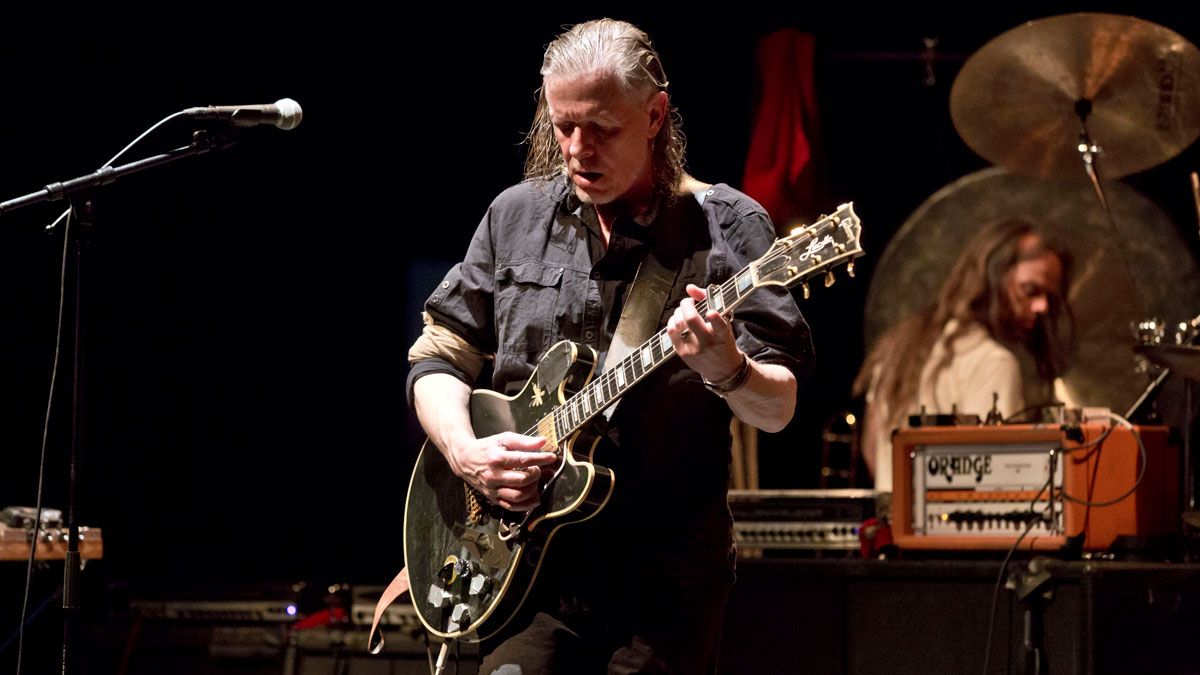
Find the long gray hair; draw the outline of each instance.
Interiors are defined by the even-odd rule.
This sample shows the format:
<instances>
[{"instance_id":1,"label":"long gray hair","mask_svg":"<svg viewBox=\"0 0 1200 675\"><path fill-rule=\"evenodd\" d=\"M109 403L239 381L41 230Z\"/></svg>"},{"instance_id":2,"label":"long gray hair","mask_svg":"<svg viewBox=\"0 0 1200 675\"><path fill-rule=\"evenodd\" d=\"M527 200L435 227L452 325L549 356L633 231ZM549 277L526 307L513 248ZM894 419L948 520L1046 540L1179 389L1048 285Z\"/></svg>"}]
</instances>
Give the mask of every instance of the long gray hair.
<instances>
[{"instance_id":1,"label":"long gray hair","mask_svg":"<svg viewBox=\"0 0 1200 675\"><path fill-rule=\"evenodd\" d=\"M613 74L624 92L649 94L667 90L668 81L659 56L646 33L629 23L610 19L600 19L576 25L558 37L547 47L541 70L542 86L538 91L538 102L533 124L524 142L529 146L525 168L525 179L549 179L566 174L563 156L554 132L545 95L545 84L550 78L573 77L599 72ZM668 113L654 141L652 161L654 193L669 198L674 195L684 170L685 138L680 130L681 120L676 110L668 104Z\"/></svg>"}]
</instances>

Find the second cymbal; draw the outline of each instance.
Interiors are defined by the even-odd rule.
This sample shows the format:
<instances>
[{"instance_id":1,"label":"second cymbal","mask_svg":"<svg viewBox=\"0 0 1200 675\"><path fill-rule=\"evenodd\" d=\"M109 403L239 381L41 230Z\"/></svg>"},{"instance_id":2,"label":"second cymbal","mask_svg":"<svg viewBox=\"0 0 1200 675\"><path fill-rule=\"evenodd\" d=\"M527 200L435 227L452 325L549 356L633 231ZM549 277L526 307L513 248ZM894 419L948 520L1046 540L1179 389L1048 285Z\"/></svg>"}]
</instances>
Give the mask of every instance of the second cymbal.
<instances>
[{"instance_id":1,"label":"second cymbal","mask_svg":"<svg viewBox=\"0 0 1200 675\"><path fill-rule=\"evenodd\" d=\"M1168 28L1133 17L1094 13L1076 13L1028 22L991 40L967 60L952 86L950 105L954 125L968 146L989 161L1012 171L1040 177L1081 176L1084 166L1079 152L1082 113L1085 117L1092 141L1101 147L1099 163L1103 176L1112 179L1151 168L1177 155L1200 135L1200 49Z\"/></svg>"}]
</instances>

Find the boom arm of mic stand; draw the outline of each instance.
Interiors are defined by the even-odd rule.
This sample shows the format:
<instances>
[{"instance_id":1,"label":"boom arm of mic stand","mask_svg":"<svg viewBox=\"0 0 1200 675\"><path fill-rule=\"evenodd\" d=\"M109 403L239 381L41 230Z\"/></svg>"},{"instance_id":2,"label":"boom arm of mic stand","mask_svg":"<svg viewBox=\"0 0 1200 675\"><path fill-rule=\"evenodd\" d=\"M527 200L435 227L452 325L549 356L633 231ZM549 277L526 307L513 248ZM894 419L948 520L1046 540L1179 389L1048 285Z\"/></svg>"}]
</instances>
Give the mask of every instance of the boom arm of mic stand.
<instances>
[{"instance_id":1,"label":"boom arm of mic stand","mask_svg":"<svg viewBox=\"0 0 1200 675\"><path fill-rule=\"evenodd\" d=\"M236 137L230 134L216 134L201 130L193 133L193 140L190 144L171 151L114 167L106 166L92 173L65 181L48 184L41 190L0 203L0 215L19 208L46 201L57 201L76 193L112 183L126 175L154 167L187 157L204 154L213 150L225 149L236 143Z\"/></svg>"}]
</instances>

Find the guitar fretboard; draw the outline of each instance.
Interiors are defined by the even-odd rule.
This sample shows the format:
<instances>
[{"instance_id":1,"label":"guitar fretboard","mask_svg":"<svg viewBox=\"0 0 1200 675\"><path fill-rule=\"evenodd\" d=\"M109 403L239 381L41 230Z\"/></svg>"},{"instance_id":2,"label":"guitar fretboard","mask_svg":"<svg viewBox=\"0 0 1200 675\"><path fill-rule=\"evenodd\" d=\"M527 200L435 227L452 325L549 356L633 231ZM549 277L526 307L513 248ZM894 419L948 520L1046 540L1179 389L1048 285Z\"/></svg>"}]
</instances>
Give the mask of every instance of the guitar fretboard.
<instances>
[{"instance_id":1,"label":"guitar fretboard","mask_svg":"<svg viewBox=\"0 0 1200 675\"><path fill-rule=\"evenodd\" d=\"M613 367L602 373L526 433L530 435L547 435L552 429L555 439L566 439L623 395L633 386L675 355L674 347L664 327ZM769 253L716 288L710 288L708 298L696 304L696 311L704 317L711 308L727 317L759 286L754 273L755 264L761 268L779 264L796 264L786 251ZM820 223L809 229L813 239L833 227L833 223ZM815 260L809 263L814 269L823 266L820 256L814 256Z\"/></svg>"},{"instance_id":2,"label":"guitar fretboard","mask_svg":"<svg viewBox=\"0 0 1200 675\"><path fill-rule=\"evenodd\" d=\"M579 429L589 420L612 404L633 386L675 355L674 347L666 330L662 329L610 369L602 373L552 413L554 428L557 438L565 438ZM696 304L698 314L706 315L710 307L724 314L739 305L754 288L752 272L747 268L711 292L709 298Z\"/></svg>"}]
</instances>

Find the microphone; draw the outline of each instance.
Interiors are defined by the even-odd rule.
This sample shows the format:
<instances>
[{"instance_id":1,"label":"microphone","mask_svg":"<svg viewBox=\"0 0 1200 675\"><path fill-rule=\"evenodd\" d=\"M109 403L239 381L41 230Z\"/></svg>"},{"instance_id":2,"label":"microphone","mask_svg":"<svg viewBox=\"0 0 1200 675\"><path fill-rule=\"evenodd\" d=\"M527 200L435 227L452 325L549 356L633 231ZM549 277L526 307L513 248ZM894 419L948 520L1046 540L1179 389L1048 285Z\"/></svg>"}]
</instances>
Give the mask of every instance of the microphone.
<instances>
[{"instance_id":1,"label":"microphone","mask_svg":"<svg viewBox=\"0 0 1200 675\"><path fill-rule=\"evenodd\" d=\"M194 107L183 110L183 114L191 119L225 120L236 127L249 127L261 125L272 125L284 130L291 130L298 126L302 118L302 109L297 102L289 98L283 98L271 104Z\"/></svg>"}]
</instances>

